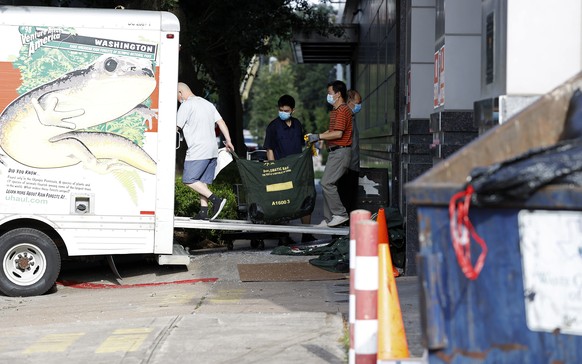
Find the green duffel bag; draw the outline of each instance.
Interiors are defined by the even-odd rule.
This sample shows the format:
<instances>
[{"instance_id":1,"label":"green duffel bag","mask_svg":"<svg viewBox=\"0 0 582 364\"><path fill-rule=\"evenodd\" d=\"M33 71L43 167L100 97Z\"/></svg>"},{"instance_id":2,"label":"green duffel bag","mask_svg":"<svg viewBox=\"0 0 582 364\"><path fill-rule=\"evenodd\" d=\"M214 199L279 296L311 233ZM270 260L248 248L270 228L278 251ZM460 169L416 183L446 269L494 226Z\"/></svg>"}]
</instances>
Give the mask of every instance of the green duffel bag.
<instances>
[{"instance_id":1,"label":"green duffel bag","mask_svg":"<svg viewBox=\"0 0 582 364\"><path fill-rule=\"evenodd\" d=\"M311 214L315 206L316 196L311 148L305 148L302 153L293 155L274 161L264 161L264 162L235 158L242 182L249 216L252 222L262 222L275 223L295 219Z\"/></svg>"}]
</instances>

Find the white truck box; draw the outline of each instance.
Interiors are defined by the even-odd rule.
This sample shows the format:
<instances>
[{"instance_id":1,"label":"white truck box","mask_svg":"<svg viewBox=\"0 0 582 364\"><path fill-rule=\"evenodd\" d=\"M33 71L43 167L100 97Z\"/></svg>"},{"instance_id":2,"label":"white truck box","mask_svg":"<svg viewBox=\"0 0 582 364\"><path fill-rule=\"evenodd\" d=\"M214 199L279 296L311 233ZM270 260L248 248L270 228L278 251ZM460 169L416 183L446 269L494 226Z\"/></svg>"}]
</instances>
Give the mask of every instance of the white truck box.
<instances>
[{"instance_id":1,"label":"white truck box","mask_svg":"<svg viewBox=\"0 0 582 364\"><path fill-rule=\"evenodd\" d=\"M60 255L173 254L174 209L176 88L178 79L179 22L172 13L150 11L0 6L0 154L0 292L9 295L35 295L44 293L54 285L60 270Z\"/></svg>"}]
</instances>

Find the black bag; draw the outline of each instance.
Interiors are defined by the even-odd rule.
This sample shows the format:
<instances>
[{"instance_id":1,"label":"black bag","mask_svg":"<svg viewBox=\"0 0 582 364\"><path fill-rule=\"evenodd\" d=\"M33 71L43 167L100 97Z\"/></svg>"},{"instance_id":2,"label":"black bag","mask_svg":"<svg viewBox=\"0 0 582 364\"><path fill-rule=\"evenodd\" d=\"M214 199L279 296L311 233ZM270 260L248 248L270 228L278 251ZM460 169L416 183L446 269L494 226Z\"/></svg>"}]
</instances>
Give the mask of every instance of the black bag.
<instances>
[{"instance_id":1,"label":"black bag","mask_svg":"<svg viewBox=\"0 0 582 364\"><path fill-rule=\"evenodd\" d=\"M309 263L315 266L334 273L349 273L350 256L349 251L349 237L340 237L328 245L327 245L325 250L320 254L318 258L310 259Z\"/></svg>"},{"instance_id":2,"label":"black bag","mask_svg":"<svg viewBox=\"0 0 582 364\"><path fill-rule=\"evenodd\" d=\"M470 173L468 185L472 186L475 191L471 201L477 205L494 205L506 201L522 201L527 199L540 188L550 184L568 184L582 187L582 94L581 90L576 90L571 98L564 125L564 129L559 141L554 145L548 147L536 148L516 157L490 166L474 168Z\"/></svg>"},{"instance_id":3,"label":"black bag","mask_svg":"<svg viewBox=\"0 0 582 364\"><path fill-rule=\"evenodd\" d=\"M288 156L279 160L261 162L235 158L242 181L250 219L254 222L266 222L273 223L291 220L311 214L315 206L316 196L311 148L307 148L301 153Z\"/></svg>"}]
</instances>

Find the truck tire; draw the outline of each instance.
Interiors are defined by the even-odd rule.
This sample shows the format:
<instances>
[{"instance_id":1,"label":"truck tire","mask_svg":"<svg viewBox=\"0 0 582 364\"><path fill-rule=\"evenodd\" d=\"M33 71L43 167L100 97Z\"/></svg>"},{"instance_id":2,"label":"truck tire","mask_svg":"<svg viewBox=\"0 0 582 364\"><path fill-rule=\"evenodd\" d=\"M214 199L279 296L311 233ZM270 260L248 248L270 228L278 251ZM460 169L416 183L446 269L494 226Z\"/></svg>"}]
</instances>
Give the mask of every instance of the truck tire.
<instances>
[{"instance_id":1,"label":"truck tire","mask_svg":"<svg viewBox=\"0 0 582 364\"><path fill-rule=\"evenodd\" d=\"M61 261L58 249L50 237L38 230L29 228L19 228L8 232L0 237L0 256L1 260L0 279L0 292L8 296L34 296L43 294L53 287L60 272Z\"/></svg>"}]
</instances>

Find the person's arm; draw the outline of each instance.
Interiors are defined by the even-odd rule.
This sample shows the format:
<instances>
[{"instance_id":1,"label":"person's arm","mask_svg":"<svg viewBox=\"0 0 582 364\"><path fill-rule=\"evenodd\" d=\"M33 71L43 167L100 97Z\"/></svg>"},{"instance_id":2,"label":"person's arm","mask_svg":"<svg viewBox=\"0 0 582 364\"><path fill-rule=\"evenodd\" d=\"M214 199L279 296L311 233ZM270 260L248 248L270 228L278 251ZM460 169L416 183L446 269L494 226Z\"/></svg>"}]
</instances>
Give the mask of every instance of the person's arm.
<instances>
[{"instance_id":1,"label":"person's arm","mask_svg":"<svg viewBox=\"0 0 582 364\"><path fill-rule=\"evenodd\" d=\"M342 130L338 130L330 131L328 130L323 133L317 134L309 134L309 137L308 142L313 143L317 141L330 141L334 140L339 139L343 136L343 132Z\"/></svg>"},{"instance_id":2,"label":"person's arm","mask_svg":"<svg viewBox=\"0 0 582 364\"><path fill-rule=\"evenodd\" d=\"M233 146L228 128L224 120L220 118L216 123L225 139L225 146L226 146L228 150L233 151L235 150L234 146Z\"/></svg>"},{"instance_id":3,"label":"person's arm","mask_svg":"<svg viewBox=\"0 0 582 364\"><path fill-rule=\"evenodd\" d=\"M271 161L275 160L274 151L271 149L267 149L267 160Z\"/></svg>"},{"instance_id":4,"label":"person's arm","mask_svg":"<svg viewBox=\"0 0 582 364\"><path fill-rule=\"evenodd\" d=\"M276 146L276 133L274 125L272 120L272 122L268 124L265 133L265 139L264 137L263 147L266 151L267 160L271 161L275 161L274 149Z\"/></svg>"},{"instance_id":5,"label":"person's arm","mask_svg":"<svg viewBox=\"0 0 582 364\"><path fill-rule=\"evenodd\" d=\"M188 103L183 103L185 104L181 104L177 111L176 120L176 125L178 129L184 129L185 126L188 120L188 116L190 115L190 104Z\"/></svg>"},{"instance_id":6,"label":"person's arm","mask_svg":"<svg viewBox=\"0 0 582 364\"><path fill-rule=\"evenodd\" d=\"M330 130L326 131L326 132L319 134L319 139L322 140L327 141L334 140L342 138L343 134L343 131L341 130L328 131Z\"/></svg>"}]
</instances>

